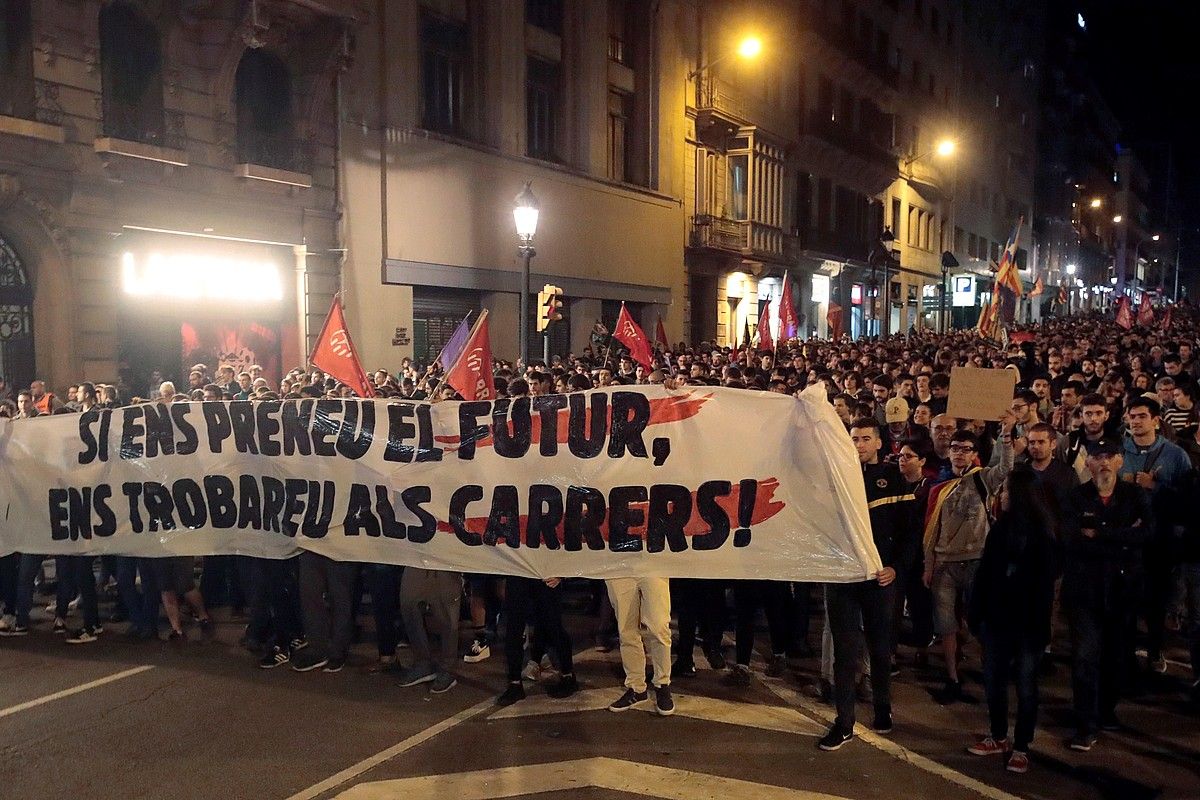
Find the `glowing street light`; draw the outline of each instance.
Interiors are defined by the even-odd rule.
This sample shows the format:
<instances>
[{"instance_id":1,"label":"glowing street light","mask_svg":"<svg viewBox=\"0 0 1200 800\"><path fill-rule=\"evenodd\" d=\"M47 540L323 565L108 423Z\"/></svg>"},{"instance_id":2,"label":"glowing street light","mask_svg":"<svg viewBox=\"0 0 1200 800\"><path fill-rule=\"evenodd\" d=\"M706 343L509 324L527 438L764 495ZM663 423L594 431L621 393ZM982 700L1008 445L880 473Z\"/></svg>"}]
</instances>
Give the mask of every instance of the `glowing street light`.
<instances>
[{"instance_id":1,"label":"glowing street light","mask_svg":"<svg viewBox=\"0 0 1200 800\"><path fill-rule=\"evenodd\" d=\"M1123 219L1122 215L1118 214L1112 218L1113 224L1120 224Z\"/></svg>"},{"instance_id":2,"label":"glowing street light","mask_svg":"<svg viewBox=\"0 0 1200 800\"><path fill-rule=\"evenodd\" d=\"M1099 209L1102 205L1102 199L1099 197L1093 197L1090 202L1090 207L1094 209Z\"/></svg>"},{"instance_id":3,"label":"glowing street light","mask_svg":"<svg viewBox=\"0 0 1200 800\"><path fill-rule=\"evenodd\" d=\"M1066 270L1068 275L1075 275L1077 268L1074 263L1066 265Z\"/></svg>"},{"instance_id":4,"label":"glowing street light","mask_svg":"<svg viewBox=\"0 0 1200 800\"><path fill-rule=\"evenodd\" d=\"M744 38L739 44L737 48L737 52L739 56L745 59L751 59L755 58L761 54L763 47L762 41L759 37L751 35Z\"/></svg>"},{"instance_id":5,"label":"glowing street light","mask_svg":"<svg viewBox=\"0 0 1200 800\"><path fill-rule=\"evenodd\" d=\"M937 143L935 150L937 155L944 158L953 155L956 150L956 142L950 139L944 139Z\"/></svg>"},{"instance_id":6,"label":"glowing street light","mask_svg":"<svg viewBox=\"0 0 1200 800\"><path fill-rule=\"evenodd\" d=\"M1158 242L1161 238L1161 234L1155 234L1150 237L1152 241Z\"/></svg>"}]
</instances>

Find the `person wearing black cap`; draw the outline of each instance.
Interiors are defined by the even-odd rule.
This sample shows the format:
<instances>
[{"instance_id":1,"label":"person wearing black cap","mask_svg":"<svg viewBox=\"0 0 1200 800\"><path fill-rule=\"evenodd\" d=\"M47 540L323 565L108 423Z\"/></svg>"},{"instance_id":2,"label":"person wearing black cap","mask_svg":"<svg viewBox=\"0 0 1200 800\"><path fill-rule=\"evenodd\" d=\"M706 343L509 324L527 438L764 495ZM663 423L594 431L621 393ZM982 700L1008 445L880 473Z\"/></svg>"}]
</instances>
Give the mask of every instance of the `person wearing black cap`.
<instances>
[{"instance_id":1,"label":"person wearing black cap","mask_svg":"<svg viewBox=\"0 0 1200 800\"><path fill-rule=\"evenodd\" d=\"M1142 548L1155 529L1148 493L1137 484L1117 480L1123 463L1123 446L1117 439L1105 437L1088 443L1087 467L1092 479L1071 492L1071 511L1066 515L1064 532L1065 564L1060 600L1068 616L1073 652L1073 695L1078 727L1076 735L1067 742L1071 750L1088 751L1094 746L1098 731L1119 729L1115 714L1124 668L1132 659L1132 645L1136 611L1142 584Z\"/></svg>"}]
</instances>

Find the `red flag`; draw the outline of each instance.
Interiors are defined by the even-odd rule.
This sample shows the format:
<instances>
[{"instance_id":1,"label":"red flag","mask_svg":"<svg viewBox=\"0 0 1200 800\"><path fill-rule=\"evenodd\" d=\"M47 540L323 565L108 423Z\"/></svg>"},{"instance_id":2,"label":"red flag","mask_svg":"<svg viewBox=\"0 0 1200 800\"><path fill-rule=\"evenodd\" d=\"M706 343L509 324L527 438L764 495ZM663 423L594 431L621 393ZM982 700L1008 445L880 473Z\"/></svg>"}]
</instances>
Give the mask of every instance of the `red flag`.
<instances>
[{"instance_id":1,"label":"red flag","mask_svg":"<svg viewBox=\"0 0 1200 800\"><path fill-rule=\"evenodd\" d=\"M1148 295L1144 294L1138 310L1136 321L1138 325L1149 327L1153 325L1154 319L1154 312L1149 300Z\"/></svg>"},{"instance_id":2,"label":"red flag","mask_svg":"<svg viewBox=\"0 0 1200 800\"><path fill-rule=\"evenodd\" d=\"M785 271L782 289L782 296L780 304L780 326L779 335L781 340L793 339L799 335L799 323L792 297L792 293L788 275Z\"/></svg>"},{"instance_id":3,"label":"red flag","mask_svg":"<svg viewBox=\"0 0 1200 800\"><path fill-rule=\"evenodd\" d=\"M663 352L666 352L670 350L670 346L666 334L661 315L658 318L656 328L656 336L655 343L660 346Z\"/></svg>"},{"instance_id":4,"label":"red flag","mask_svg":"<svg viewBox=\"0 0 1200 800\"><path fill-rule=\"evenodd\" d=\"M773 339L770 328L770 308L768 302L763 308L757 328L759 339L757 349L760 351L769 351L774 349Z\"/></svg>"},{"instance_id":5,"label":"red flag","mask_svg":"<svg viewBox=\"0 0 1200 800\"><path fill-rule=\"evenodd\" d=\"M1132 329L1134 322L1133 315L1130 306L1130 298L1126 295L1122 295L1117 302L1115 321L1117 325L1127 330Z\"/></svg>"},{"instance_id":6,"label":"red flag","mask_svg":"<svg viewBox=\"0 0 1200 800\"><path fill-rule=\"evenodd\" d=\"M1035 341L1036 337L1032 332L1024 331L1012 333L1009 338L1010 343L1021 344L1027 342Z\"/></svg>"},{"instance_id":7,"label":"red flag","mask_svg":"<svg viewBox=\"0 0 1200 800\"><path fill-rule=\"evenodd\" d=\"M1160 319L1160 328L1165 331L1169 329L1171 324L1172 310L1172 306L1168 305Z\"/></svg>"},{"instance_id":8,"label":"red flag","mask_svg":"<svg viewBox=\"0 0 1200 800\"><path fill-rule=\"evenodd\" d=\"M1042 277L1040 274L1036 279L1033 287L1030 293L1029 297L1037 297L1043 294L1044 290L1044 282Z\"/></svg>"},{"instance_id":9,"label":"red flag","mask_svg":"<svg viewBox=\"0 0 1200 800\"><path fill-rule=\"evenodd\" d=\"M633 360L649 369L653 369L653 355L648 341L643 331L634 320L623 303L616 325L613 337L627 347Z\"/></svg>"},{"instance_id":10,"label":"red flag","mask_svg":"<svg viewBox=\"0 0 1200 800\"><path fill-rule=\"evenodd\" d=\"M837 340L841 335L843 314L843 310L841 306L835 303L830 303L828 307L827 315L828 335L830 340Z\"/></svg>"},{"instance_id":11,"label":"red flag","mask_svg":"<svg viewBox=\"0 0 1200 800\"><path fill-rule=\"evenodd\" d=\"M445 380L453 388L467 401L482 400L488 401L496 399L496 393L492 368L492 358L487 317L489 313L484 309L475 324L464 348L452 366L447 370Z\"/></svg>"},{"instance_id":12,"label":"red flag","mask_svg":"<svg viewBox=\"0 0 1200 800\"><path fill-rule=\"evenodd\" d=\"M366 376L347 328L339 295L335 295L329 314L323 326L309 360L312 365L349 387L360 397L369 398L375 397L374 388Z\"/></svg>"}]
</instances>

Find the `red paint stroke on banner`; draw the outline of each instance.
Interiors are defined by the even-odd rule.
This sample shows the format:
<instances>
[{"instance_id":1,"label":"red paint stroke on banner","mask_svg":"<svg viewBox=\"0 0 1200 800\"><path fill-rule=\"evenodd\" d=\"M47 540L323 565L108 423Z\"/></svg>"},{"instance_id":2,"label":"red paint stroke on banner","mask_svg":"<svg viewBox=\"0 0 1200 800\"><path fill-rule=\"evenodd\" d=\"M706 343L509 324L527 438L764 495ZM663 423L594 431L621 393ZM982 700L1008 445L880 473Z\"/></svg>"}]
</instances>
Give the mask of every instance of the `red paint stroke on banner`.
<instances>
[{"instance_id":1,"label":"red paint stroke on banner","mask_svg":"<svg viewBox=\"0 0 1200 800\"><path fill-rule=\"evenodd\" d=\"M775 499L774 495L779 486L779 480L774 477L759 480L751 520L751 527L771 519L786 507L786 503ZM730 536L738 529L738 508L741 485L735 480L732 484L730 494L715 498L715 503L724 510L730 521ZM696 509L696 491L692 491L693 512L684 529L685 536L695 536L708 534L712 530ZM486 532L488 515L467 518L465 525L468 531L482 535ZM646 529L644 525L628 528L628 536L645 539ZM520 528L522 532L522 543L526 542L527 515L520 515ZM438 521L438 531L442 533L453 533L453 529L448 522ZM599 527L602 538L608 540L607 515ZM640 509L644 516L648 511L648 502L629 505L631 509ZM562 539L564 525L561 521L556 528L560 543ZM490 507L490 501L486 497L476 505Z\"/></svg>"},{"instance_id":2,"label":"red paint stroke on banner","mask_svg":"<svg viewBox=\"0 0 1200 800\"><path fill-rule=\"evenodd\" d=\"M697 415L702 407L713 395L696 396L689 393L685 395L651 399L649 425L663 424L682 421ZM557 438L559 444L566 444L568 440L570 411L562 408L558 413ZM531 444L536 445L540 442L541 424L538 414L532 414L533 421L531 433ZM441 435L434 438L439 444L450 445L449 450L453 451L453 446L458 444L460 437L456 435ZM489 434L476 442L477 447L493 447L493 439ZM589 402L586 408L584 430L590 430L591 418L591 406ZM612 407L610 402L606 407L608 417L610 421ZM513 430L512 422L508 422L509 432Z\"/></svg>"}]
</instances>

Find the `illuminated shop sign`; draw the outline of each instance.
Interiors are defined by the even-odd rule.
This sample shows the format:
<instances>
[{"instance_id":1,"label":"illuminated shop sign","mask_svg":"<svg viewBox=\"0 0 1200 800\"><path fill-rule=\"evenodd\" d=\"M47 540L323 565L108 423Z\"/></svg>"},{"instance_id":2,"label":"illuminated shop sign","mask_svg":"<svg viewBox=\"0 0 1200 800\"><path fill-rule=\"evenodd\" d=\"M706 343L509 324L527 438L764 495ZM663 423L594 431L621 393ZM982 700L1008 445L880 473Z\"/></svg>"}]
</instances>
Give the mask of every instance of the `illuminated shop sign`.
<instances>
[{"instance_id":1,"label":"illuminated shop sign","mask_svg":"<svg viewBox=\"0 0 1200 800\"><path fill-rule=\"evenodd\" d=\"M213 300L263 303L280 301L283 297L283 286L277 266L269 261L184 253L152 253L141 255L127 252L122 255L122 283L125 293L134 297L172 299L182 301L204 301Z\"/></svg>"},{"instance_id":2,"label":"illuminated shop sign","mask_svg":"<svg viewBox=\"0 0 1200 800\"><path fill-rule=\"evenodd\" d=\"M952 277L952 305L955 307L970 307L976 305L976 292L975 277L972 275L958 275Z\"/></svg>"}]
</instances>

